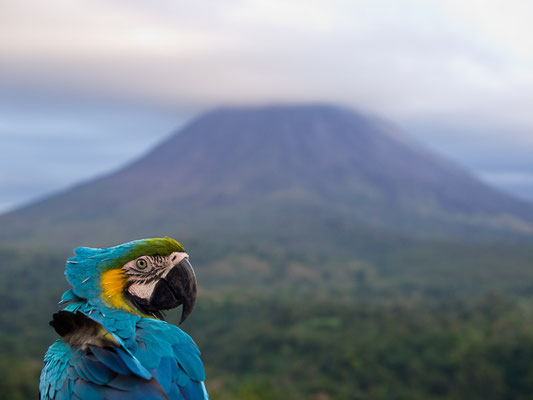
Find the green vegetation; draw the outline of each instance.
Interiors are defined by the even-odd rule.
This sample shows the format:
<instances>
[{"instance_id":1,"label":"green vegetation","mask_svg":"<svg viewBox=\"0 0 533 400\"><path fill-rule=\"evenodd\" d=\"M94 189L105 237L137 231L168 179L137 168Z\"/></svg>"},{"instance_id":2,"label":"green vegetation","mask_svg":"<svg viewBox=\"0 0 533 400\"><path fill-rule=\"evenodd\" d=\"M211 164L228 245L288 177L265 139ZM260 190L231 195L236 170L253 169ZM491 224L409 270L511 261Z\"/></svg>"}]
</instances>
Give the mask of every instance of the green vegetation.
<instances>
[{"instance_id":1,"label":"green vegetation","mask_svg":"<svg viewBox=\"0 0 533 400\"><path fill-rule=\"evenodd\" d=\"M481 183L465 171L419 147L374 118L329 106L297 106L242 109L225 109L206 114L142 158L109 175L85 183L17 211L0 216L0 268L0 399L36 398L38 377L43 353L57 336L47 324L63 291L68 288L63 276L65 260L71 256L70 245L106 246L144 237L173 236L188 249L201 288L196 310L184 325L203 350L211 396L213 400L297 399L425 399L527 399L533 392L533 256L532 233L533 209Z\"/></svg>"},{"instance_id":2,"label":"green vegetation","mask_svg":"<svg viewBox=\"0 0 533 400\"><path fill-rule=\"evenodd\" d=\"M202 348L210 379L208 384L215 399L521 399L530 398L533 388L533 319L517 305L497 296L487 296L474 303L454 302L411 305L379 306L368 304L341 304L334 302L247 301L207 301L200 307L195 319L190 322L190 331Z\"/></svg>"},{"instance_id":3,"label":"green vegetation","mask_svg":"<svg viewBox=\"0 0 533 400\"><path fill-rule=\"evenodd\" d=\"M191 254L201 287L197 308L182 327L195 338L202 351L208 374L207 386L213 399L316 399L527 399L533 392L533 320L533 247L525 245L415 241L397 237L367 238L352 236L353 241L332 240L328 243L312 240L296 243L277 238L245 242L226 237L223 243L206 240L183 240ZM65 260L71 252L53 252L36 249L22 251L12 247L0 249L3 278L0 282L0 398L15 399L35 398L43 353L57 336L47 324L62 292L68 287L63 275ZM170 312L168 319L176 323L179 312Z\"/></svg>"}]
</instances>

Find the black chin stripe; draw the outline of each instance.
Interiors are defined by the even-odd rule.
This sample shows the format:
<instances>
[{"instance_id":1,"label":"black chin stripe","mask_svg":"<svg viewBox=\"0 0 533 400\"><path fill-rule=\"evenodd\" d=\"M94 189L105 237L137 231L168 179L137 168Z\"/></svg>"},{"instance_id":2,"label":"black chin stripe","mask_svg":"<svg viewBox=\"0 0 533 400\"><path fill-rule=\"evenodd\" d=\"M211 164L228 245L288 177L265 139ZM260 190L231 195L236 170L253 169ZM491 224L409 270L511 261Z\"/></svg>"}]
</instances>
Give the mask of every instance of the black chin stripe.
<instances>
[{"instance_id":1,"label":"black chin stripe","mask_svg":"<svg viewBox=\"0 0 533 400\"><path fill-rule=\"evenodd\" d=\"M141 312L145 314L152 315L157 318L160 319L164 320L164 315L161 311L154 308L153 308L147 300L134 296L130 296L130 302Z\"/></svg>"},{"instance_id":2,"label":"black chin stripe","mask_svg":"<svg viewBox=\"0 0 533 400\"><path fill-rule=\"evenodd\" d=\"M126 289L124 295L127 300L139 311L144 314L151 315L159 319L164 320L165 315L161 311L156 309L150 304L149 300L144 299L133 295Z\"/></svg>"}]
</instances>

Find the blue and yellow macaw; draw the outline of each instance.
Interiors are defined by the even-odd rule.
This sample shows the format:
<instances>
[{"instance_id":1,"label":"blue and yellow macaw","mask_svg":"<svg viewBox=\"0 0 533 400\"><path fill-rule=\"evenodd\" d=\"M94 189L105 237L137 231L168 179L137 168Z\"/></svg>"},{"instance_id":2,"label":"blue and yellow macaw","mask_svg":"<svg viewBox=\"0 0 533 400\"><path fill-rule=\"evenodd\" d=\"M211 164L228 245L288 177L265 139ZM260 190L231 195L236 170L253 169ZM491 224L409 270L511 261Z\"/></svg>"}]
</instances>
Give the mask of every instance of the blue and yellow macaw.
<instances>
[{"instance_id":1,"label":"blue and yellow macaw","mask_svg":"<svg viewBox=\"0 0 533 400\"><path fill-rule=\"evenodd\" d=\"M198 348L192 339L178 327L164 321L162 311L182 305L181 323L191 313L196 297L196 277L183 246L171 238L153 238L133 241L114 247L100 249L83 247L75 249L75 256L67 260L66 277L73 288L64 293L60 303L66 306L54 316L50 323L61 337L46 352L39 388L41 400L80 399L86 400L109 399L170 399L203 400L208 398L204 383L205 375Z\"/></svg>"}]
</instances>

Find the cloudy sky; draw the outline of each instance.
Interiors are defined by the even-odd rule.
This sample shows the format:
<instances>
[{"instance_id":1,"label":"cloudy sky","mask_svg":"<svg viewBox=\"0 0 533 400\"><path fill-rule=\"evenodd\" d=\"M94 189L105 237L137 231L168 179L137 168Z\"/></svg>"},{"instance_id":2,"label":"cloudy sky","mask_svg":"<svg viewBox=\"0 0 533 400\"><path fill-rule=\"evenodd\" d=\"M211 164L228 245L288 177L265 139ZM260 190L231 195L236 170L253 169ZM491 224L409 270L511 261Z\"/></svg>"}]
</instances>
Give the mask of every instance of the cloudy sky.
<instances>
[{"instance_id":1,"label":"cloudy sky","mask_svg":"<svg viewBox=\"0 0 533 400\"><path fill-rule=\"evenodd\" d=\"M533 26L533 3L524 1L455 0L300 0L196 1L164 0L0 0L0 212L110 170L139 155L203 110L222 104L327 101L346 105L389 118L416 138L469 168L488 181L518 195L533 199Z\"/></svg>"}]
</instances>

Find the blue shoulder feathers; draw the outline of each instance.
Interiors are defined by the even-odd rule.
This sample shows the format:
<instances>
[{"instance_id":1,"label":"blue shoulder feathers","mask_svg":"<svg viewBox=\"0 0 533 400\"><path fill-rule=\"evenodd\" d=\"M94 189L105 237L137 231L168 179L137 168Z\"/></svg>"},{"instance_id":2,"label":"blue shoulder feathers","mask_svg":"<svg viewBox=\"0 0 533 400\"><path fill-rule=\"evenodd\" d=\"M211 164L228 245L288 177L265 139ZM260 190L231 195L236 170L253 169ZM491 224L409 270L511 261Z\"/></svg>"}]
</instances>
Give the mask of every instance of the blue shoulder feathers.
<instances>
[{"instance_id":1,"label":"blue shoulder feathers","mask_svg":"<svg viewBox=\"0 0 533 400\"><path fill-rule=\"evenodd\" d=\"M39 389L42 400L55 399L81 399L85 400L116 399L169 399L200 400L209 399L204 385L205 375L198 348L191 338L179 328L163 321L140 317L135 326L135 342L128 348L120 345L105 347L89 345L86 350L70 346L61 339L56 341L49 349L46 355Z\"/></svg>"}]
</instances>

